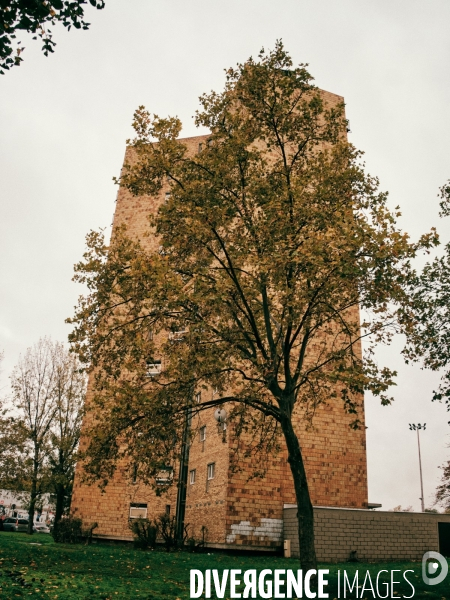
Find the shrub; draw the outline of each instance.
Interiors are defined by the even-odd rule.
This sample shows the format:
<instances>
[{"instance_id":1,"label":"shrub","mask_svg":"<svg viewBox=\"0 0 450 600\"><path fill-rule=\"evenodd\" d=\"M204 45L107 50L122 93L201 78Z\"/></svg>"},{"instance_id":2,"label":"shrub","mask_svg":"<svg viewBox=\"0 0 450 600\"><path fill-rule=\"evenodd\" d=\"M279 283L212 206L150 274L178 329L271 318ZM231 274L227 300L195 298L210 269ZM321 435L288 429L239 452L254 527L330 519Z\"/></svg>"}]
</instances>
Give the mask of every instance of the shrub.
<instances>
[{"instance_id":1,"label":"shrub","mask_svg":"<svg viewBox=\"0 0 450 600\"><path fill-rule=\"evenodd\" d=\"M79 518L68 516L69 517L64 517L57 523L53 526L52 534L54 541L58 543L66 543L73 544L80 543L82 539L82 520Z\"/></svg>"},{"instance_id":2,"label":"shrub","mask_svg":"<svg viewBox=\"0 0 450 600\"><path fill-rule=\"evenodd\" d=\"M205 550L206 546L206 538L208 530L206 526L203 525L201 528L201 534L202 538L198 542L193 536L189 537L185 540L185 544L189 552L201 552ZM187 534L187 530L185 527L185 531Z\"/></svg>"},{"instance_id":3,"label":"shrub","mask_svg":"<svg viewBox=\"0 0 450 600\"><path fill-rule=\"evenodd\" d=\"M129 526L134 536L134 542L135 546L144 549L149 548L155 548L158 531L158 526L149 519L139 518L130 521Z\"/></svg>"},{"instance_id":4,"label":"shrub","mask_svg":"<svg viewBox=\"0 0 450 600\"><path fill-rule=\"evenodd\" d=\"M97 528L99 525L95 522L91 524L92 525L82 527L82 536L84 540L85 538L85 544L88 545L92 543L93 535L93 530Z\"/></svg>"},{"instance_id":5,"label":"shrub","mask_svg":"<svg viewBox=\"0 0 450 600\"><path fill-rule=\"evenodd\" d=\"M188 524L184 525L182 539L177 539L177 521L175 516L171 516L166 513L162 513L156 520L156 524L158 528L158 532L164 542L167 551L175 550L184 546L188 537Z\"/></svg>"},{"instance_id":6,"label":"shrub","mask_svg":"<svg viewBox=\"0 0 450 600\"><path fill-rule=\"evenodd\" d=\"M176 517L163 512L154 521L142 518L134 519L130 520L129 527L134 535L134 542L135 546L143 549L156 547L157 538L163 542L167 551L175 550L184 546L188 537L187 533L188 525L184 526L183 539L177 539L177 524ZM192 544L191 540L187 544L190 550Z\"/></svg>"},{"instance_id":7,"label":"shrub","mask_svg":"<svg viewBox=\"0 0 450 600\"><path fill-rule=\"evenodd\" d=\"M157 524L158 530L163 540L167 550L169 551L177 548L178 544L178 540L176 538L176 518L166 513L164 513L157 517Z\"/></svg>"}]
</instances>

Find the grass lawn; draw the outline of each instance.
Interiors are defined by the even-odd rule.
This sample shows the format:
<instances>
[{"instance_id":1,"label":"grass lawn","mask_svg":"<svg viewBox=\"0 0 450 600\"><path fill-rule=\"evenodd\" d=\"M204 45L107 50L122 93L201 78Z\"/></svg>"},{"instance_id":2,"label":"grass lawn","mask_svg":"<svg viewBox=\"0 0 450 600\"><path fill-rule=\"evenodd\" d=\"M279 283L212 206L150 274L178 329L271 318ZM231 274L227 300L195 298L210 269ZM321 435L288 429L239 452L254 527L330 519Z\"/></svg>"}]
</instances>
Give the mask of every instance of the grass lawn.
<instances>
[{"instance_id":1,"label":"grass lawn","mask_svg":"<svg viewBox=\"0 0 450 600\"><path fill-rule=\"evenodd\" d=\"M298 569L298 562L294 559L285 559L280 557L227 555L218 553L204 554L174 553L135 550L131 547L95 544L91 546L55 544L50 536L45 534L28 535L19 533L0 532L0 599L11 600L20 597L65 600L123 599L172 600L189 598L189 569L242 569ZM342 585L342 570L346 570L348 576L358 570L361 584L368 569L374 580L381 569L406 571L411 568L414 572L406 575L416 588L413 598L443 599L450 600L450 573L444 582L436 586L425 586L421 579L421 563L354 564L321 565L321 568L330 568L329 584L325 589L330 595L330 599L337 598L337 571L341 571L341 598L343 598ZM412 595L412 587L403 581L403 585L395 585L394 595L388 594L388 598L399 598ZM361 597L369 599L374 598L370 590ZM402 580L402 573L395 573L395 580ZM386 586L380 586L380 593L386 594ZM348 598L357 596L347 593Z\"/></svg>"}]
</instances>

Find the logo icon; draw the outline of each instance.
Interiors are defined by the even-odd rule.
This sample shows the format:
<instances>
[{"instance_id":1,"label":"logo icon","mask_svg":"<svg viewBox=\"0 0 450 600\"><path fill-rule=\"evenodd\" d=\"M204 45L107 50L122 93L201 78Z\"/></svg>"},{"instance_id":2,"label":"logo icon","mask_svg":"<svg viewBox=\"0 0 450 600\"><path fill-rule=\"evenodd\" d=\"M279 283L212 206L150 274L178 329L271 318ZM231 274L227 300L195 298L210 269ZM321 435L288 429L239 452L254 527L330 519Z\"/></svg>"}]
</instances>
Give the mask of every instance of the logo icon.
<instances>
[{"instance_id":1,"label":"logo icon","mask_svg":"<svg viewBox=\"0 0 450 600\"><path fill-rule=\"evenodd\" d=\"M422 577L425 584L430 585L436 585L442 582L448 574L448 563L444 556L434 551L429 551L424 554L422 560ZM440 573L436 576L433 575L438 571L439 567L441 568Z\"/></svg>"}]
</instances>

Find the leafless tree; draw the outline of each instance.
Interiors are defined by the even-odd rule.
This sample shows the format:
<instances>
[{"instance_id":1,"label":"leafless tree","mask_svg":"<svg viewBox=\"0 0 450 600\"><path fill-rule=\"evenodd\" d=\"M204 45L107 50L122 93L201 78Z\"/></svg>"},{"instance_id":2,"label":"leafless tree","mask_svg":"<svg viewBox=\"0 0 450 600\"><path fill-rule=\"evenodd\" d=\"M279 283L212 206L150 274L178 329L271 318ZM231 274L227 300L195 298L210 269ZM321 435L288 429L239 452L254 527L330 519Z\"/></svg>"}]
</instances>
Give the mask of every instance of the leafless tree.
<instances>
[{"instance_id":1,"label":"leafless tree","mask_svg":"<svg viewBox=\"0 0 450 600\"><path fill-rule=\"evenodd\" d=\"M56 370L55 387L55 399L56 411L50 433L50 443L49 462L51 473L51 486L56 496L55 523L59 522L71 496L73 478L83 414L84 400L86 389L86 376L81 372L78 360L74 355L68 353L59 343L54 350L54 354Z\"/></svg>"},{"instance_id":2,"label":"leafless tree","mask_svg":"<svg viewBox=\"0 0 450 600\"><path fill-rule=\"evenodd\" d=\"M53 342L48 338L41 338L36 345L27 350L14 369L11 378L13 404L18 415L14 422L14 433L25 438L26 456L22 458L20 467L21 477L16 476L16 486L29 493L29 518L28 533L32 533L36 502L44 492L55 491L57 498L57 507L61 517L64 497L69 486L67 482L73 467L79 436L81 414L85 389L85 379L79 368L76 358L68 354L61 343ZM25 467L26 477L22 472Z\"/></svg>"}]
</instances>

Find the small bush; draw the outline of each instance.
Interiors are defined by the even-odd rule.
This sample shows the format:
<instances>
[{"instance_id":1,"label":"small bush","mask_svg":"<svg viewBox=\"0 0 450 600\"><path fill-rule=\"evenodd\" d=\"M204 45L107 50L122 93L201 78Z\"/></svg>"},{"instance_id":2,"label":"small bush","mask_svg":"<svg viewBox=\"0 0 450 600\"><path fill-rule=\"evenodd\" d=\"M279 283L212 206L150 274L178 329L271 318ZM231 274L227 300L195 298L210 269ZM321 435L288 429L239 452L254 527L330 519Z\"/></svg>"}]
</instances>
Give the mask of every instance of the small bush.
<instances>
[{"instance_id":1,"label":"small bush","mask_svg":"<svg viewBox=\"0 0 450 600\"><path fill-rule=\"evenodd\" d=\"M64 517L57 523L53 526L52 534L54 541L58 543L63 543L76 544L81 542L82 538L82 520L79 518L68 516L70 517Z\"/></svg>"},{"instance_id":2,"label":"small bush","mask_svg":"<svg viewBox=\"0 0 450 600\"><path fill-rule=\"evenodd\" d=\"M195 552L197 544L197 543L194 537L189 537L186 541L186 545L189 552Z\"/></svg>"},{"instance_id":3,"label":"small bush","mask_svg":"<svg viewBox=\"0 0 450 600\"><path fill-rule=\"evenodd\" d=\"M185 524L183 530L182 537L180 540L177 536L177 522L176 517L166 513L162 513L156 520L159 535L162 537L167 551L175 550L183 547L186 543L188 536L188 532L189 524Z\"/></svg>"},{"instance_id":4,"label":"small bush","mask_svg":"<svg viewBox=\"0 0 450 600\"><path fill-rule=\"evenodd\" d=\"M201 528L202 539L198 541L192 536L185 539L185 545L189 552L202 552L205 550L206 546L205 547L207 532L207 527L203 525ZM185 529L186 534L188 529Z\"/></svg>"},{"instance_id":5,"label":"small bush","mask_svg":"<svg viewBox=\"0 0 450 600\"><path fill-rule=\"evenodd\" d=\"M134 536L134 543L136 547L144 549L151 548L155 548L158 531L157 525L150 520L142 518L130 520L129 526Z\"/></svg>"},{"instance_id":6,"label":"small bush","mask_svg":"<svg viewBox=\"0 0 450 600\"><path fill-rule=\"evenodd\" d=\"M91 524L91 525L82 527L82 535L86 545L88 545L92 543L93 536L93 532L98 526L97 522L95 522Z\"/></svg>"},{"instance_id":7,"label":"small bush","mask_svg":"<svg viewBox=\"0 0 450 600\"><path fill-rule=\"evenodd\" d=\"M156 522L157 524L158 530L163 540L166 547L167 551L178 548L178 541L176 537L176 518L166 513L163 513L158 517Z\"/></svg>"},{"instance_id":8,"label":"small bush","mask_svg":"<svg viewBox=\"0 0 450 600\"><path fill-rule=\"evenodd\" d=\"M163 542L167 551L171 551L181 548L186 544L188 525L184 526L183 539L177 539L177 522L175 517L165 513L158 516L154 521L142 518L129 520L129 527L133 533L135 547L144 549L149 548L155 548L158 541ZM190 550L193 543L189 541L188 545Z\"/></svg>"}]
</instances>

